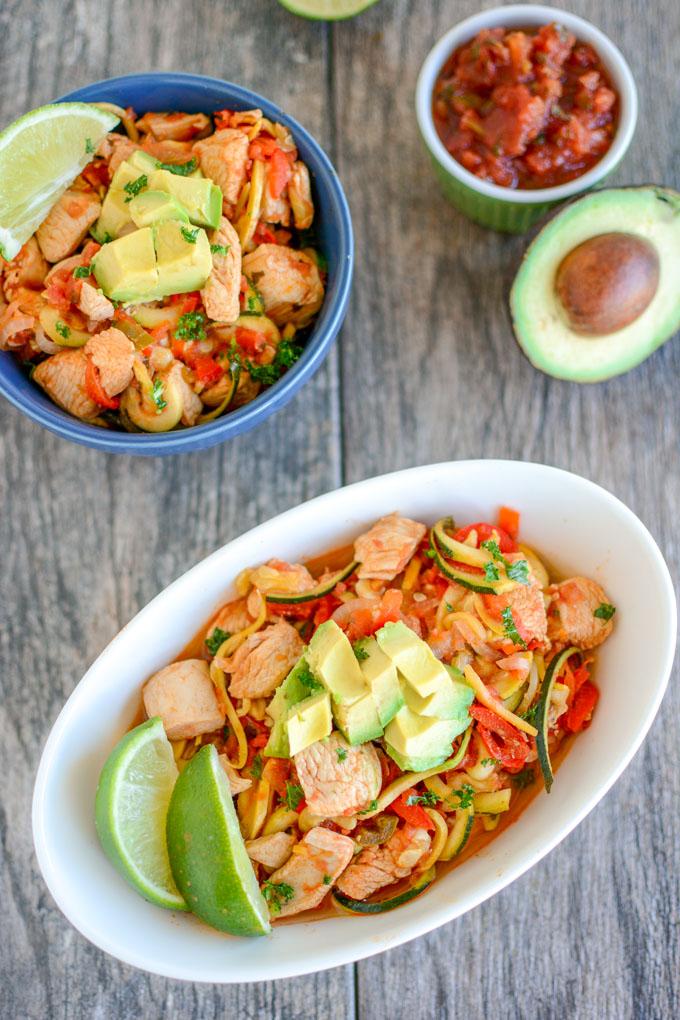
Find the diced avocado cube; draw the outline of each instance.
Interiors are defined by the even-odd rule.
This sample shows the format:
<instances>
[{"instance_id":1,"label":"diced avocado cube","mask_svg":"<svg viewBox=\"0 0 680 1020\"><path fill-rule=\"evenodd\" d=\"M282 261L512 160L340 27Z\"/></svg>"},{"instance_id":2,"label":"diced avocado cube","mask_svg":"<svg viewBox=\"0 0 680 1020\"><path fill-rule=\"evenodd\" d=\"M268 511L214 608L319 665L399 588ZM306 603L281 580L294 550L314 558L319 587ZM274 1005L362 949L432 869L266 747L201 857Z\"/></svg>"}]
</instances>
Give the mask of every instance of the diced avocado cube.
<instances>
[{"instance_id":1,"label":"diced avocado cube","mask_svg":"<svg viewBox=\"0 0 680 1020\"><path fill-rule=\"evenodd\" d=\"M445 675L434 693L424 698L409 684L404 684L404 693L406 704L410 709L418 715L448 720L458 720L466 726L469 722L468 709L474 697L474 693L471 688L464 684L455 682L450 676Z\"/></svg>"},{"instance_id":2,"label":"diced avocado cube","mask_svg":"<svg viewBox=\"0 0 680 1020\"><path fill-rule=\"evenodd\" d=\"M312 638L307 653L307 658L312 669L329 692L335 705L350 705L362 698L368 691L367 685L351 645L345 634L333 620L329 620L319 626Z\"/></svg>"},{"instance_id":3,"label":"diced avocado cube","mask_svg":"<svg viewBox=\"0 0 680 1020\"><path fill-rule=\"evenodd\" d=\"M169 220L153 225L153 234L158 272L158 291L160 296L199 290L204 286L212 270L212 259L209 242L205 231L200 228L189 229L177 220Z\"/></svg>"},{"instance_id":4,"label":"diced avocado cube","mask_svg":"<svg viewBox=\"0 0 680 1020\"><path fill-rule=\"evenodd\" d=\"M452 754L452 741L462 731L458 720L445 720L417 715L408 706L404 706L385 729L385 743L397 753L403 761L409 763L405 767L411 771L417 771L423 761L433 761L431 767L444 761Z\"/></svg>"},{"instance_id":5,"label":"diced avocado cube","mask_svg":"<svg viewBox=\"0 0 680 1020\"><path fill-rule=\"evenodd\" d=\"M441 755L412 756L408 757L401 754L385 740L385 749L389 755L403 772L420 772L436 767L442 763Z\"/></svg>"},{"instance_id":6,"label":"diced avocado cube","mask_svg":"<svg viewBox=\"0 0 680 1020\"><path fill-rule=\"evenodd\" d=\"M127 164L135 168L138 173L148 173L156 170L158 166L158 160L149 154L140 149L133 152L121 165Z\"/></svg>"},{"instance_id":7,"label":"diced avocado cube","mask_svg":"<svg viewBox=\"0 0 680 1020\"><path fill-rule=\"evenodd\" d=\"M103 245L92 261L92 269L99 286L107 297L117 301L128 302L144 302L157 297L159 281L152 229L145 228Z\"/></svg>"},{"instance_id":8,"label":"diced avocado cube","mask_svg":"<svg viewBox=\"0 0 680 1020\"><path fill-rule=\"evenodd\" d=\"M303 655L277 689L267 709L267 713L274 721L269 740L263 752L266 757L290 757L290 752L286 724L287 715L290 707L302 701L310 695L311 689L310 683L314 682L305 657Z\"/></svg>"},{"instance_id":9,"label":"diced avocado cube","mask_svg":"<svg viewBox=\"0 0 680 1020\"><path fill-rule=\"evenodd\" d=\"M160 190L172 195L185 207L192 223L201 226L215 228L219 226L222 213L222 192L213 182L206 178L184 177L158 168L149 176L149 187L154 190Z\"/></svg>"},{"instance_id":10,"label":"diced avocado cube","mask_svg":"<svg viewBox=\"0 0 680 1020\"><path fill-rule=\"evenodd\" d=\"M131 226L132 220L130 206L136 196L125 191L125 186L139 181L143 176L147 176L147 182L137 191L140 196L148 186L148 175L155 170L157 161L141 150L135 152L120 164L113 176L108 190L104 198L100 215L92 231L94 237L101 243L105 243L107 239L115 239L120 236L124 229Z\"/></svg>"},{"instance_id":11,"label":"diced avocado cube","mask_svg":"<svg viewBox=\"0 0 680 1020\"><path fill-rule=\"evenodd\" d=\"M373 696L380 721L383 727L389 723L404 704L404 695L399 680L396 668L391 660L380 648L375 638L369 638L361 642L360 646L362 654L360 661L360 667L363 675Z\"/></svg>"},{"instance_id":12,"label":"diced avocado cube","mask_svg":"<svg viewBox=\"0 0 680 1020\"><path fill-rule=\"evenodd\" d=\"M291 757L312 744L330 735L333 726L329 693L324 690L311 695L290 708L287 713L286 724L289 746L289 752Z\"/></svg>"},{"instance_id":13,"label":"diced avocado cube","mask_svg":"<svg viewBox=\"0 0 680 1020\"><path fill-rule=\"evenodd\" d=\"M385 624L375 635L381 649L393 662L402 676L419 695L424 698L434 694L447 675L444 665L438 660L428 645L422 640L402 622Z\"/></svg>"},{"instance_id":14,"label":"diced avocado cube","mask_svg":"<svg viewBox=\"0 0 680 1020\"><path fill-rule=\"evenodd\" d=\"M139 228L151 225L166 220L176 220L189 224L189 217L187 211L175 197L165 192L154 190L147 190L134 197L129 204L129 212L133 222Z\"/></svg>"},{"instance_id":15,"label":"diced avocado cube","mask_svg":"<svg viewBox=\"0 0 680 1020\"><path fill-rule=\"evenodd\" d=\"M365 694L357 700L350 704L333 704L333 713L337 726L349 744L354 745L377 739L383 735L383 729L373 697L370 691L366 690Z\"/></svg>"}]
</instances>

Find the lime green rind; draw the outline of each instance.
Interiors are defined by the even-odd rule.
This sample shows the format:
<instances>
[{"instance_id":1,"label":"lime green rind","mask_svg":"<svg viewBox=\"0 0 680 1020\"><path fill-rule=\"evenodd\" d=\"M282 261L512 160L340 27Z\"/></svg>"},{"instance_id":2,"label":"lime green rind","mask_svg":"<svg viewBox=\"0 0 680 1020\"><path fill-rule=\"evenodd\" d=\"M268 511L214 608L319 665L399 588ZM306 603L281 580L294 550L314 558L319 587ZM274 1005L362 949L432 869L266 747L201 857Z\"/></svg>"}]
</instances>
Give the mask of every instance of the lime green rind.
<instances>
[{"instance_id":1,"label":"lime green rind","mask_svg":"<svg viewBox=\"0 0 680 1020\"><path fill-rule=\"evenodd\" d=\"M271 930L268 907L261 893L242 837L227 780L214 745L206 745L192 759L180 775L173 792L167 818L167 843L174 877L191 910L205 922L218 930L241 936L256 936L268 934Z\"/></svg>"},{"instance_id":2,"label":"lime green rind","mask_svg":"<svg viewBox=\"0 0 680 1020\"><path fill-rule=\"evenodd\" d=\"M0 255L8 261L12 259L45 218L50 209L91 158L92 153L106 133L115 127L119 120L115 115L86 103L63 103L41 107L24 115L0 133Z\"/></svg>"},{"instance_id":3,"label":"lime green rind","mask_svg":"<svg viewBox=\"0 0 680 1020\"><path fill-rule=\"evenodd\" d=\"M174 758L160 718L155 717L126 734L110 754L100 775L95 802L95 824L103 849L123 878L141 895L151 903L168 909L183 910L189 909L173 881L165 838L165 820L171 793L178 773Z\"/></svg>"},{"instance_id":4,"label":"lime green rind","mask_svg":"<svg viewBox=\"0 0 680 1020\"><path fill-rule=\"evenodd\" d=\"M647 358L680 328L680 296L674 303L672 295L678 295L674 275L669 270L666 294L671 296L661 320L652 322L654 301L637 321L615 334L603 337L582 337L572 334L567 356L558 357L547 341L548 333L533 312L532 303L537 292L547 293L545 315L557 321L559 313L554 309L553 290L554 271L566 252L589 236L621 228L621 223L631 232L639 222L644 232L657 216L659 229L650 239L659 244L662 225L665 235L671 238L669 250L673 249L672 232L676 233L674 252L680 258L680 192L654 185L595 191L571 203L557 213L537 235L526 252L510 292L510 307L515 335L522 350L536 368L554 377L581 383L596 383L631 370ZM574 230L565 249L559 239Z\"/></svg>"},{"instance_id":5,"label":"lime green rind","mask_svg":"<svg viewBox=\"0 0 680 1020\"><path fill-rule=\"evenodd\" d=\"M377 0L279 0L280 4L291 13L309 20L319 20L328 21L345 20L353 17L374 6Z\"/></svg>"}]
</instances>

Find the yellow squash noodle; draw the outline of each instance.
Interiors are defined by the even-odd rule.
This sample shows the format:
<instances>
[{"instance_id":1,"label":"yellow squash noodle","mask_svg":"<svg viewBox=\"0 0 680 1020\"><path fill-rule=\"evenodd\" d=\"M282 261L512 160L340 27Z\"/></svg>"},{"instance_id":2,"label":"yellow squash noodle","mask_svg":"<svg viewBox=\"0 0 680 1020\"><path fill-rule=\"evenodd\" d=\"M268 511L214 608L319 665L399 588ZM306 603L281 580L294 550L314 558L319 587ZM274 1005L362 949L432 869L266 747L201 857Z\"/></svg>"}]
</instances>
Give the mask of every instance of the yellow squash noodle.
<instances>
[{"instance_id":1,"label":"yellow squash noodle","mask_svg":"<svg viewBox=\"0 0 680 1020\"><path fill-rule=\"evenodd\" d=\"M466 681L471 688L482 705L520 730L532 736L536 736L537 732L535 727L508 710L493 697L476 671L469 664L464 667L463 673Z\"/></svg>"},{"instance_id":2,"label":"yellow squash noodle","mask_svg":"<svg viewBox=\"0 0 680 1020\"><path fill-rule=\"evenodd\" d=\"M244 729L226 689L226 680L224 672L213 661L210 665L210 677L216 690L218 702L225 712L232 730L237 740L238 752L236 760L228 760L233 767L238 770L242 769L245 765L248 753L248 745Z\"/></svg>"},{"instance_id":3,"label":"yellow squash noodle","mask_svg":"<svg viewBox=\"0 0 680 1020\"><path fill-rule=\"evenodd\" d=\"M425 811L435 825L435 832L430 850L426 857L418 867L418 871L426 871L435 864L440 857L445 847L448 836L448 828L445 820L441 814L436 810L426 807Z\"/></svg>"}]
</instances>

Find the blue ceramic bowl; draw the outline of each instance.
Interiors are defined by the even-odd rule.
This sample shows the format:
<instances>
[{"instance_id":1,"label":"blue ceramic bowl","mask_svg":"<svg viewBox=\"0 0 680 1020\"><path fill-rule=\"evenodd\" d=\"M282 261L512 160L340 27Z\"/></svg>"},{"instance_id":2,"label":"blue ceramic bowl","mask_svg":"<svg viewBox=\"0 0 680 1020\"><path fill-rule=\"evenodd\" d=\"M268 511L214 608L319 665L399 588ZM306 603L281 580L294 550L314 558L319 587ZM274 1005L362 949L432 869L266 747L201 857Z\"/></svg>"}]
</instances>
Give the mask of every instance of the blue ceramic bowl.
<instances>
[{"instance_id":1,"label":"blue ceramic bowl","mask_svg":"<svg viewBox=\"0 0 680 1020\"><path fill-rule=\"evenodd\" d=\"M160 455L204 449L251 429L284 406L321 365L344 320L350 291L354 257L354 240L349 208L336 172L326 154L304 128L272 102L245 88L218 79L192 74L159 72L128 75L97 82L61 97L62 101L109 101L124 107L131 106L138 112L169 110L210 113L223 108L242 109L261 108L267 118L283 123L291 130L302 160L307 164L312 178L316 210L315 226L321 249L328 263L327 290L324 303L299 361L275 384L247 405L211 423L168 433L153 435L113 431L81 422L60 409L30 380L11 354L0 352L0 390L20 411L52 432L75 442L105 451L141 455Z\"/></svg>"}]
</instances>

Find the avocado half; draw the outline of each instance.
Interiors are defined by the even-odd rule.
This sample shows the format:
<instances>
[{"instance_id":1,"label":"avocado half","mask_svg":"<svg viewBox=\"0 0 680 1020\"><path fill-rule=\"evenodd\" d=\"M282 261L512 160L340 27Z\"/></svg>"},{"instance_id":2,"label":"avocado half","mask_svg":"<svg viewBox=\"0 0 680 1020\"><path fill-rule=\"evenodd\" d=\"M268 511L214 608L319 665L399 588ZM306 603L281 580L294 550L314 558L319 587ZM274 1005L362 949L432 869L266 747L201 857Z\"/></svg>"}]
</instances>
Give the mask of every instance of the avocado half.
<instances>
[{"instance_id":1,"label":"avocado half","mask_svg":"<svg viewBox=\"0 0 680 1020\"><path fill-rule=\"evenodd\" d=\"M597 382L625 373L644 360L680 328L680 192L654 185L595 191L561 209L539 232L527 250L511 289L510 305L515 335L523 351L535 367L555 377L580 382ZM649 289L648 304L628 324L604 334L573 327L573 320L558 293L558 282L565 259L586 242L603 236L632 238L634 244L655 252L656 276ZM607 268L591 258L588 267L591 291L601 285ZM617 296L620 305L622 284L625 292L626 279L619 278Z\"/></svg>"}]
</instances>

